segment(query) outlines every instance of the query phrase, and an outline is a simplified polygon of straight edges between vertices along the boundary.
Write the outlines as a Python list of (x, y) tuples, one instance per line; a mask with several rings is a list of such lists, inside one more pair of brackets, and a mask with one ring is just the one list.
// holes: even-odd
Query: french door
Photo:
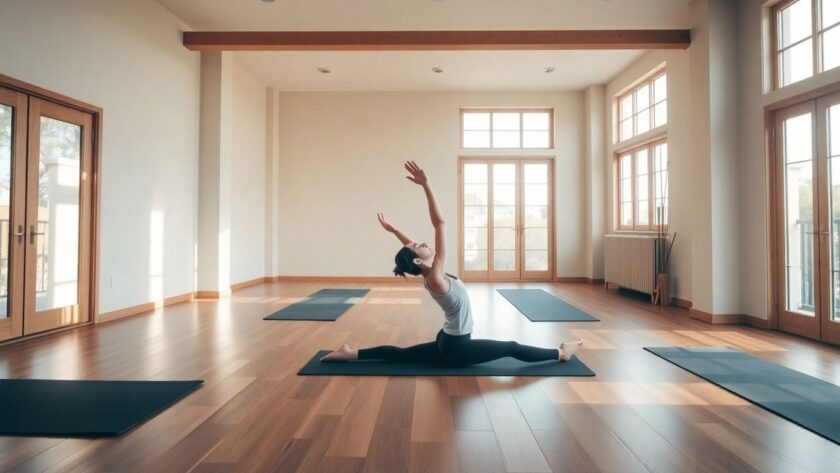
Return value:
[(463, 278), (467, 280), (549, 280), (553, 278), (553, 224), (553, 160), (549, 158), (484, 158), (462, 157), (459, 162), (460, 201), (459, 248), (459, 267)]
[(840, 343), (840, 92), (777, 111), (775, 118), (775, 136), (777, 189), (778, 275), (779, 328), (789, 332), (834, 343)]
[(13, 90), (0, 87), (0, 341), (89, 321), (90, 286), (92, 191), (92, 115)]

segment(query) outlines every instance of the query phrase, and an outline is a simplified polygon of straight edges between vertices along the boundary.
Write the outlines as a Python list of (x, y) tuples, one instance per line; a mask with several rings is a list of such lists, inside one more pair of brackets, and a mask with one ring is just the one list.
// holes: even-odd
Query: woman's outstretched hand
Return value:
[(383, 213), (379, 212), (378, 211), (377, 215), (379, 222), (385, 230), (394, 234), (395, 228), (385, 220)]
[(415, 183), (419, 185), (424, 186), (428, 184), (428, 178), (425, 173), (415, 162), (411, 161), (407, 161), (404, 166), (410, 175), (405, 177)]

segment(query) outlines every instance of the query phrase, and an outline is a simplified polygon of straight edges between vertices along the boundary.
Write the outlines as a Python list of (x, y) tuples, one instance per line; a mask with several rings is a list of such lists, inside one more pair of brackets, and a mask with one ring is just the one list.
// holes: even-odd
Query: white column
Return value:
[(199, 169), (197, 291), (206, 295), (224, 296), (230, 294), (230, 211), (232, 156), (232, 117), (233, 57), (231, 52), (201, 52), (201, 101)]

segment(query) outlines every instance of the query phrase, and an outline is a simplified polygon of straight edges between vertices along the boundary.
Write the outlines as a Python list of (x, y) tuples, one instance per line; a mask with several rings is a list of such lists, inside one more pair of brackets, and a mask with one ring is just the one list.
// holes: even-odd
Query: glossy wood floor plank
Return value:
[[(308, 472), (341, 473), (384, 472), (500, 473), (517, 472), (651, 472), (656, 471), (833, 473), (840, 462), (840, 447), (642, 350), (644, 346), (729, 346), (840, 385), (840, 350), (790, 335), (740, 326), (712, 326), (688, 317), (685, 310), (652, 306), (642, 298), (587, 284), (511, 283), (469, 284), (475, 319), (475, 338), (509, 339), (550, 348), (576, 336), (586, 340), (579, 357), (597, 373), (595, 378), (355, 377), (300, 377), (296, 372), (316, 351), (348, 343), (356, 347), (383, 344), (407, 345), (432, 340), (442, 324), (439, 309), (419, 285), (402, 283), (355, 285), (344, 283), (287, 282), (250, 287), (222, 301), (195, 301), (110, 323), (0, 346), (0, 376), (12, 378), (99, 379), (204, 379), (203, 387), (122, 437), (107, 439), (57, 439), (0, 437), (0, 472)], [(335, 322), (265, 321), (261, 318), (324, 287), (369, 287), (369, 295)], [(601, 318), (600, 323), (532, 323), (495, 291), (503, 287), (541, 288)]]

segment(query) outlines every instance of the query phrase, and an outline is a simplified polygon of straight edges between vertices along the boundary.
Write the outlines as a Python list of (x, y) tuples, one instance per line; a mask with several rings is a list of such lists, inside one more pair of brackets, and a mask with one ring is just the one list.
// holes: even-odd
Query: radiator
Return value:
[(604, 272), (605, 284), (612, 284), (649, 294), (653, 294), (656, 281), (655, 259), (656, 255), (658, 238), (651, 235), (604, 235)]

